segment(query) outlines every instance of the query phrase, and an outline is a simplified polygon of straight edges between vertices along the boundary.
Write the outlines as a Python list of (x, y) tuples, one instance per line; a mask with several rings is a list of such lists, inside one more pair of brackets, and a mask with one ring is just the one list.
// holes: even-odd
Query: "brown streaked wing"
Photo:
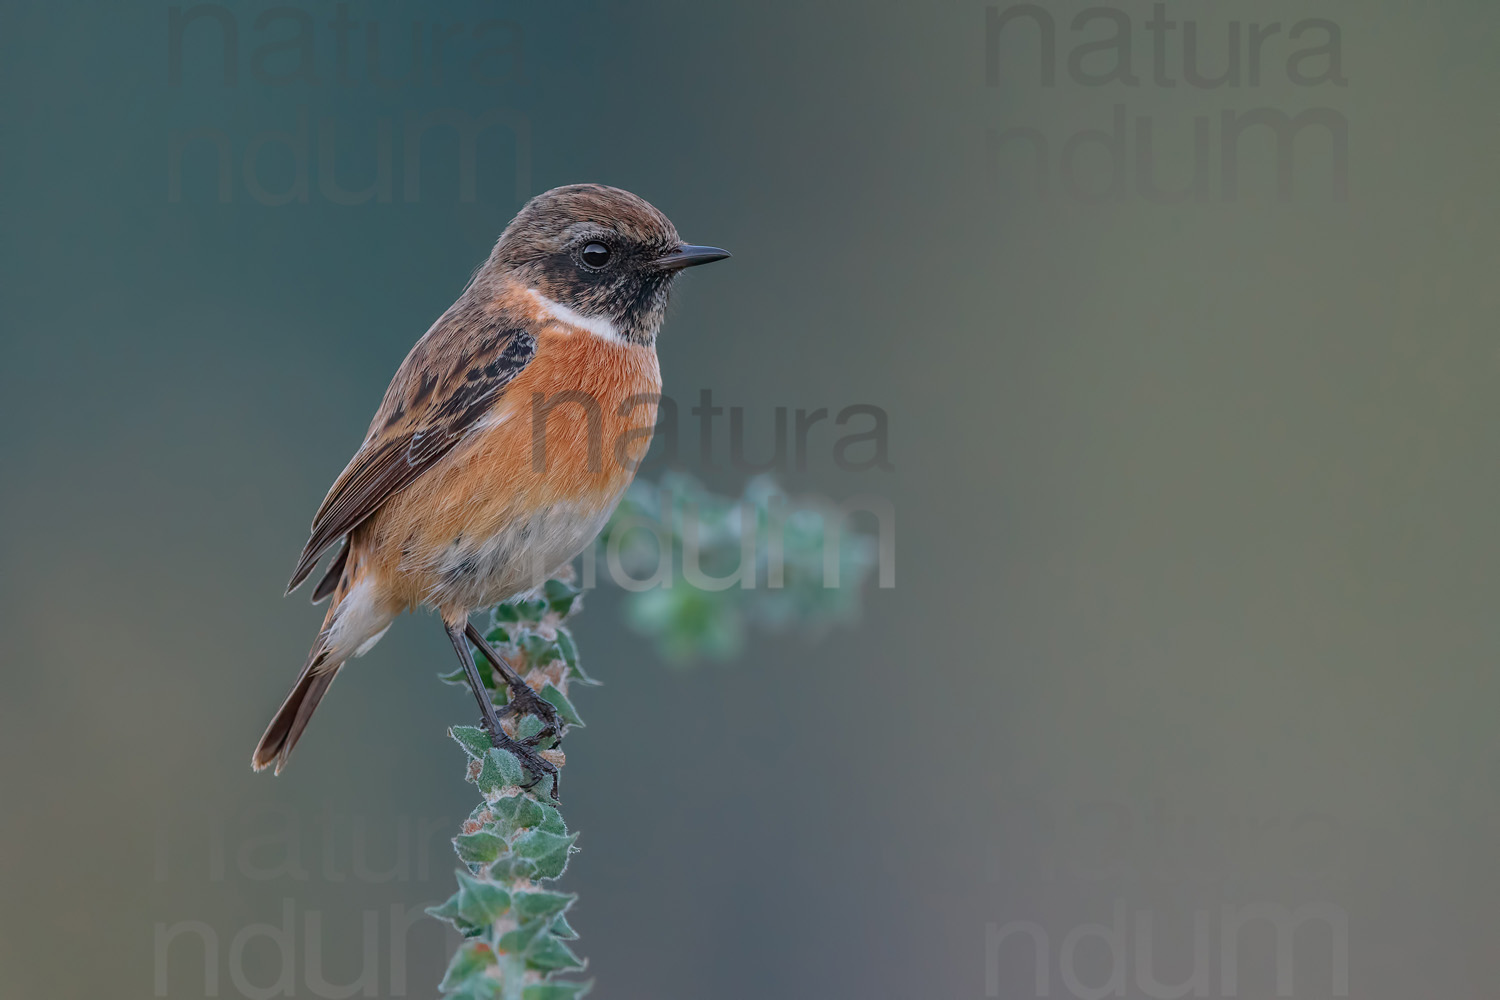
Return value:
[(380, 506), (447, 454), (492, 406), (536, 353), (535, 337), (511, 316), (476, 317), (458, 312), (445, 318), (416, 346), (398, 371), (361, 448), (331, 489), (314, 519), (311, 532), (288, 587), (288, 593), (302, 583), (325, 550), (377, 511)]

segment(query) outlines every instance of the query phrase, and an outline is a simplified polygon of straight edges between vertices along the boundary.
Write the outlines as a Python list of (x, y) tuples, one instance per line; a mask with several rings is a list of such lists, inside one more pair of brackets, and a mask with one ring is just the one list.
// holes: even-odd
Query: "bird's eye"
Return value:
[(603, 268), (610, 258), (610, 249), (601, 242), (590, 242), (582, 249), (581, 258), (586, 265), (595, 268)]

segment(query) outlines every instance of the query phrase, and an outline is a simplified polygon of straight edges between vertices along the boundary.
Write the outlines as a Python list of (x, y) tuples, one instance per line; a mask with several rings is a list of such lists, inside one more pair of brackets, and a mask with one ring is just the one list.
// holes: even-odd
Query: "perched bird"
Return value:
[(557, 716), (467, 621), (470, 614), (534, 589), (588, 546), (613, 512), (649, 444), (661, 386), (655, 343), (674, 280), (682, 269), (730, 257), (720, 248), (683, 244), (670, 220), (636, 194), (597, 184), (558, 187), (532, 199), (510, 223), (460, 296), (416, 344), (395, 374), (361, 446), (322, 502), (287, 593), (306, 580), (322, 554), (341, 539), (344, 543), (314, 591), (313, 600), (333, 597), (323, 624), (294, 686), (264, 733), (251, 761), (257, 771), (273, 764), (279, 773), (341, 666), (372, 648), (400, 613), (423, 605), (437, 609), (478, 703), (493, 743), (512, 752), (536, 775), (556, 770), (529, 745), (506, 736), (467, 646), (471, 639), (511, 689), (507, 712), (534, 713), (555, 729)]

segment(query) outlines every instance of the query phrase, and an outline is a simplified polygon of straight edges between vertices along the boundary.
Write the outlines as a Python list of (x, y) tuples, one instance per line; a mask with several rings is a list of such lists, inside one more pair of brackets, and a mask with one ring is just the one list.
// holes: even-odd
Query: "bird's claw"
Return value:
[(546, 776), (553, 777), (551, 796), (554, 800), (559, 800), (559, 791), (560, 777), (557, 765), (543, 757), (536, 751), (530, 741), (518, 741), (506, 734), (503, 730), (497, 731), (489, 725), (487, 721), (481, 720), (480, 727), (489, 734), (492, 745), (515, 756), (527, 771), (537, 776), (534, 780), (521, 786), (528, 790), (534, 787)]
[(513, 716), (518, 720), (528, 714), (536, 716), (544, 725), (543, 730), (521, 742), (533, 746), (549, 736), (560, 736), (562, 729), (561, 721), (554, 706), (524, 683), (509, 691), (510, 701), (500, 709), (501, 716)]

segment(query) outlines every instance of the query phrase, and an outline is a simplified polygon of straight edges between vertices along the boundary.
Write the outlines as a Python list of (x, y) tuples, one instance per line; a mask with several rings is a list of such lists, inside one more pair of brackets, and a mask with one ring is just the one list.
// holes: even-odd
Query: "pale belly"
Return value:
[[(387, 592), (400, 606), (433, 605), (449, 618), (495, 605), (537, 588), (594, 541), (621, 499), (650, 443), (661, 382), (653, 349), (611, 344), (589, 334), (561, 335), (555, 326), (542, 329), (537, 355), (470, 439), (388, 503), (374, 519), (365, 543), (381, 570)], [(565, 402), (535, 411), (536, 399)], [(585, 395), (577, 390), (581, 380), (594, 387)]]
[(618, 495), (604, 505), (560, 501), (541, 506), (526, 517), (516, 519), (488, 535), (464, 535), (448, 545), (421, 573), (427, 589), (423, 602), (441, 608), (482, 609), (537, 589), (591, 544), (607, 522), (619, 500)]

